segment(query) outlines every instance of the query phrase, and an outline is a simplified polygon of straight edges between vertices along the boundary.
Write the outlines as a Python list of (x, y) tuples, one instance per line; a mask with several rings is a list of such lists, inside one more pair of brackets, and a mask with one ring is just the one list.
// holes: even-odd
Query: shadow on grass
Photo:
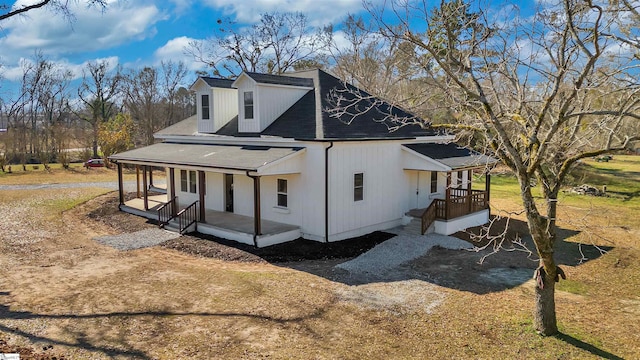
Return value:
[[(527, 225), (522, 221), (510, 219), (507, 238), (519, 237), (531, 252), (527, 252), (507, 242), (500, 251), (496, 251), (490, 246), (480, 251), (453, 250), (435, 246), (412, 260), (390, 269), (373, 268), (360, 271), (348, 271), (335, 266), (360, 256), (395, 235), (384, 232), (376, 232), (356, 238), (337, 242), (325, 243), (301, 239), (281, 244), (260, 248), (206, 235), (186, 236), (164, 242), (162, 246), (187, 253), (229, 261), (256, 262), (268, 262), (274, 265), (294, 269), (348, 285), (359, 285), (380, 282), (395, 282), (415, 279), (458, 290), (481, 294), (497, 292), (517, 287), (532, 279), (533, 272), (539, 265), (533, 242), (527, 232)], [(613, 248), (563, 241), (557, 241), (555, 248), (556, 260), (559, 265), (576, 266), (598, 258)], [(558, 229), (558, 238), (563, 239), (576, 235), (577, 231)], [(389, 249), (382, 251), (389, 256), (394, 256), (394, 252), (414, 251), (400, 245), (398, 249)], [(458, 237), (470, 242), (476, 246), (485, 245), (470, 240), (469, 233), (458, 233)], [(495, 222), (495, 231), (502, 232), (507, 224)], [(423, 241), (430, 241), (427, 234)]]
[[(301, 316), (283, 317), (274, 317), (256, 314), (232, 312), (183, 312), (161, 311), (126, 312), (117, 312), (90, 314), (40, 314), (27, 311), (13, 311), (6, 305), (0, 303), (0, 322), (4, 320), (40, 320), (44, 319), (55, 320), (87, 320), (108, 318), (119, 318), (123, 320), (140, 317), (168, 318), (185, 317), (190, 316), (220, 318), (251, 318), (263, 321), (268, 321), (280, 324), (294, 324), (298, 330), (303, 321), (321, 317), (325, 312), (326, 308), (317, 308), (310, 312)], [(144, 350), (136, 349), (130, 345), (119, 342), (108, 345), (98, 345), (110, 341), (104, 338), (93, 340), (87, 339), (87, 335), (82, 331), (75, 331), (74, 335), (75, 341), (66, 341), (35, 334), (22, 329), (18, 326), (10, 326), (0, 323), (0, 333), (11, 334), (26, 338), (33, 344), (51, 344), (101, 353), (111, 358), (118, 357), (123, 357), (135, 359), (153, 359)], [(0, 291), (0, 295), (9, 296), (11, 292)], [(305, 326), (306, 330), (315, 333), (310, 327)], [(92, 328), (96, 325), (88, 325), (88, 328)], [(82, 327), (76, 325), (76, 329)]]
[(555, 337), (577, 348), (587, 351), (593, 355), (600, 357), (604, 359), (613, 360), (624, 360), (623, 358), (611, 353), (601, 349), (593, 345), (589, 344), (570, 335), (562, 333), (558, 333)]

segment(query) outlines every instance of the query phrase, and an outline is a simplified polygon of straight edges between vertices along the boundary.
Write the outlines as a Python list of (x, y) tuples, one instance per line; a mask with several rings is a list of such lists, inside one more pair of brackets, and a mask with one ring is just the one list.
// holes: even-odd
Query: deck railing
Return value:
[(197, 221), (199, 217), (199, 209), (198, 205), (199, 201), (195, 201), (195, 202), (180, 211), (176, 216), (179, 221), (179, 231), (182, 235), (186, 229), (187, 230), (192, 224), (196, 224), (196, 231), (197, 229)]
[(451, 189), (451, 196), (447, 199), (434, 199), (433, 203), (436, 203), (436, 218), (439, 219), (448, 220), (463, 216), (489, 208), (486, 191), (478, 190), (473, 190), (469, 191), (465, 189)]
[(436, 214), (437, 204), (434, 200), (430, 205), (423, 213), (421, 217), (421, 234), (424, 235), (428, 229), (435, 220), (436, 218)]
[(177, 204), (177, 197), (174, 197), (166, 203), (162, 205), (157, 209), (158, 215), (158, 226), (163, 227), (168, 224), (170, 220), (174, 218), (175, 211)]

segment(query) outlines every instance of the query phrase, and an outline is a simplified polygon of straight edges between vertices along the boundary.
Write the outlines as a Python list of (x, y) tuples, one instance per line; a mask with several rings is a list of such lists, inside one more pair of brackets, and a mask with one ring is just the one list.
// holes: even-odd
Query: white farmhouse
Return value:
[[(320, 69), (281, 76), (244, 72), (235, 81), (201, 77), (190, 87), (197, 95), (197, 114), (155, 134), (160, 143), (114, 155), (110, 159), (117, 164), (120, 183), (120, 210), (158, 220), (160, 224), (176, 228), (182, 232), (192, 230), (261, 247), (300, 238), (325, 242), (338, 241), (402, 225), (414, 214), (422, 222), (423, 232), (451, 233), (487, 222), (489, 217), (489, 182), (484, 183), (483, 190), (472, 189), (472, 171), (482, 171), (495, 160), (450, 143), (453, 139), (421, 125), (409, 125), (390, 130), (389, 116), (406, 117), (412, 116), (376, 98), (354, 99), (352, 87)], [(125, 202), (122, 184), (122, 167), (126, 163), (143, 170), (142, 191), (138, 190), (138, 198)], [(149, 196), (148, 189), (153, 185), (147, 175), (151, 167), (164, 167), (168, 173), (166, 195)], [(336, 97), (342, 98), (341, 109), (332, 108)]]

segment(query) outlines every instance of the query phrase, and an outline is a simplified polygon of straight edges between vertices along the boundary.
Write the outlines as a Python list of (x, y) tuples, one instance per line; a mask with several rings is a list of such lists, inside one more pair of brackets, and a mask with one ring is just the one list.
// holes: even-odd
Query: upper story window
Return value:
[(277, 206), (280, 207), (286, 208), (288, 205), (288, 197), (287, 184), (287, 180), (283, 179), (277, 179)]
[(251, 91), (247, 91), (249, 92), (244, 92), (244, 118), (247, 119), (253, 119), (254, 117), (254, 109), (253, 92)]
[(201, 96), (201, 100), (202, 118), (203, 120), (210, 119), (210, 112), (209, 95), (205, 94)]
[(363, 173), (358, 173), (354, 174), (354, 201), (359, 201), (363, 200), (364, 189), (363, 185)]
[(432, 193), (436, 193), (437, 191), (438, 180), (438, 176), (437, 172), (433, 171), (431, 173), (431, 181), (430, 192)]

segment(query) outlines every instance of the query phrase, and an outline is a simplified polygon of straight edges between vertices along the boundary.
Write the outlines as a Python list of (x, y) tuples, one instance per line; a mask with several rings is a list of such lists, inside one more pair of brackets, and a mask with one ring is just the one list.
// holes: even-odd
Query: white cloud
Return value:
[(217, 9), (221, 9), (226, 16), (230, 16), (242, 23), (253, 23), (259, 20), (261, 14), (275, 11), (280, 12), (300, 12), (305, 14), (312, 25), (319, 26), (342, 21), (348, 13), (354, 13), (362, 10), (362, 0), (325, 0), (321, 1), (313, 0), (256, 0), (250, 1), (228, 0), (205, 0), (208, 5)]
[(102, 12), (94, 7), (87, 7), (83, 1), (69, 1), (69, 6), (75, 18), (71, 22), (59, 13), (43, 9), (32, 10), (24, 16), (18, 16), (10, 18), (2, 23), (4, 36), (0, 37), (0, 46), (3, 50), (4, 59), (5, 63), (15, 64), (19, 58), (32, 56), (35, 50), (42, 51), (44, 55), (61, 56), (90, 51), (94, 51), (113, 48), (133, 40), (139, 40), (154, 36), (156, 31), (154, 25), (165, 17), (155, 5), (148, 5), (138, 4), (132, 1), (117, 1), (109, 3), (106, 10)]
[[(55, 68), (72, 71), (73, 76), (71, 80), (80, 79), (83, 75), (82, 71), (86, 66), (89, 61), (84, 61), (84, 62), (77, 64), (71, 63), (65, 59), (60, 60), (48, 60), (53, 63)], [(26, 64), (33, 63), (32, 58), (20, 58), (16, 65), (10, 66), (6, 66), (2, 74), (7, 80), (14, 81), (20, 80), (23, 75), (23, 68), (21, 64)], [(112, 57), (94, 59), (90, 61), (95, 62), (105, 61), (109, 64), (108, 69), (110, 71), (116, 68), (119, 62), (119, 58), (116, 56), (110, 56)]]
[(193, 42), (197, 42), (202, 41), (184, 36), (181, 36), (170, 40), (154, 52), (154, 56), (158, 64), (163, 60), (170, 60), (176, 62), (181, 61), (185, 63), (188, 69), (192, 71), (204, 69), (205, 65), (203, 63), (195, 61), (192, 55), (185, 54), (185, 49)]

